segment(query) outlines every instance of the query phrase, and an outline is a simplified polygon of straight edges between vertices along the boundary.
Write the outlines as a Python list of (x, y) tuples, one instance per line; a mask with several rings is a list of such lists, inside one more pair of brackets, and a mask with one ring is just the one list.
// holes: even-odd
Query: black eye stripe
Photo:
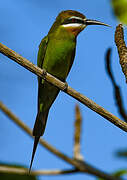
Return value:
[(69, 24), (73, 23), (84, 24), (84, 20), (73, 18), (69, 19), (67, 19), (61, 24)]

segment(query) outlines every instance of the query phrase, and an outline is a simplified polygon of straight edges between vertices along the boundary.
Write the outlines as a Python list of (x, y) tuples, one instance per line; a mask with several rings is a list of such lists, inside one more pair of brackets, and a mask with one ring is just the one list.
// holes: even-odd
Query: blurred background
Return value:
[[(115, 115), (121, 118), (118, 113), (114, 98), (112, 85), (105, 69), (105, 55), (108, 47), (112, 47), (112, 68), (117, 82), (121, 88), (124, 101), (126, 98), (126, 86), (125, 79), (119, 64), (119, 59), (114, 41), (114, 34), (116, 26), (119, 23), (114, 14), (110, 0), (88, 0), (84, 1), (80, 0), (76, 1), (68, 0), (61, 1), (57, 0), (52, 1), (18, 0), (1, 0), (0, 5), (0, 42), (12, 49), (35, 64), (37, 63), (37, 57), (38, 47), (41, 40), (48, 32), (56, 17), (60, 11), (69, 9), (76, 10), (86, 15), (87, 18), (99, 20), (112, 26), (111, 28), (100, 26), (89, 26), (80, 34), (77, 40), (77, 47), (75, 60), (72, 68), (67, 80), (68, 84), (75, 89), (91, 99)], [(116, 150), (127, 148), (127, 137), (126, 133), (83, 105), (79, 103), (83, 119), (81, 151), (86, 161), (97, 168), (106, 172), (111, 173), (117, 170), (127, 167), (125, 159), (119, 159), (116, 155)], [(12, 112), (31, 128), (33, 128), (37, 110), (37, 77), (30, 72), (1, 54), (0, 55), (0, 99)], [(47, 125), (45, 133), (43, 137), (46, 141), (57, 148), (64, 153), (71, 157), (73, 152), (74, 116), (74, 108), (77, 101), (61, 91), (50, 111)], [(0, 161), (5, 163), (20, 164), (29, 167), (33, 145), (33, 140), (0, 111)], [(72, 167), (53, 155), (39, 145), (36, 154), (33, 165), (33, 169), (66, 169)], [(95, 176), (80, 174), (66, 175), (67, 180), (81, 179), (85, 178), (88, 180), (95, 180)], [(59, 176), (42, 176), (38, 178), (47, 180), (51, 179), (58, 180), (65, 180), (65, 175)], [(125, 28), (125, 35), (127, 32)]]

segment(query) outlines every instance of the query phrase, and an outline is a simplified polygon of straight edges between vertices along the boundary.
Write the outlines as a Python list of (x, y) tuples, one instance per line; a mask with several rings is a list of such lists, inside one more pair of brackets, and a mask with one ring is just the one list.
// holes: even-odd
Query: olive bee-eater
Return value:
[[(76, 39), (78, 34), (88, 25), (103, 25), (108, 26), (108, 25), (98, 21), (94, 20), (86, 19), (86, 17), (82, 14), (76, 11), (70, 10), (65, 10), (67, 11), (62, 11), (57, 17), (51, 28), (48, 33), (48, 35), (43, 38), (40, 44), (38, 54), (37, 65), (41, 68), (45, 69), (46, 71), (62, 81), (64, 81), (65, 82), (74, 60), (76, 47)], [(43, 79), (39, 77), (38, 78), (38, 110), (35, 123), (33, 130), (33, 136), (35, 137), (34, 142), (33, 152), (29, 171), (31, 170), (32, 164), (37, 146), (40, 138), (44, 133), (45, 128), (50, 108), (57, 96), (60, 90), (56, 87), (50, 84)]]

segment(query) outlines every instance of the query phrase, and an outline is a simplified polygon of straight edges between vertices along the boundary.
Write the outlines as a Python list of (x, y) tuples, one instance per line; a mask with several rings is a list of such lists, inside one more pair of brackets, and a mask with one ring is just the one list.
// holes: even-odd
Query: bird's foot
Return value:
[(47, 73), (47, 72), (44, 68), (43, 70), (43, 78), (45, 81)]
[(67, 91), (68, 85), (67, 81), (66, 83), (65, 81), (63, 91)]

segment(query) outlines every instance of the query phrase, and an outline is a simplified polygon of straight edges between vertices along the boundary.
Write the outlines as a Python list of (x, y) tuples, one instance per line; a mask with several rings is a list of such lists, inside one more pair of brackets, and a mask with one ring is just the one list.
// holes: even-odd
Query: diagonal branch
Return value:
[[(39, 143), (52, 153), (63, 160), (67, 162), (75, 167), (75, 169), (79, 170), (80, 172), (84, 172), (89, 174), (94, 175), (98, 177), (102, 178), (106, 180), (118, 180), (118, 178), (116, 178), (105, 173), (95, 168), (87, 163), (83, 161), (81, 161), (74, 159), (69, 158), (68, 156), (62, 153), (49, 144), (41, 138), (40, 139)], [(28, 134), (28, 135), (33, 137), (32, 134), (32, 130), (27, 126), (18, 118), (1, 102), (0, 103), (0, 108), (5, 114), (6, 115), (22, 129)]]
[(43, 78), (45, 78), (45, 80), (62, 90), (71, 96), (76, 99), (80, 102), (106, 119), (121, 129), (127, 132), (127, 123), (126, 123), (106, 110), (102, 107), (97, 104), (85, 96), (81, 94), (69, 86), (66, 89), (66, 83), (64, 83), (59, 80), (50, 74), (45, 72), (44, 70), (36, 66), (29, 61), (18, 54), (14, 51), (10, 49), (1, 43), (0, 44), (0, 53), (1, 53), (13, 60), (30, 71), (39, 76)]

